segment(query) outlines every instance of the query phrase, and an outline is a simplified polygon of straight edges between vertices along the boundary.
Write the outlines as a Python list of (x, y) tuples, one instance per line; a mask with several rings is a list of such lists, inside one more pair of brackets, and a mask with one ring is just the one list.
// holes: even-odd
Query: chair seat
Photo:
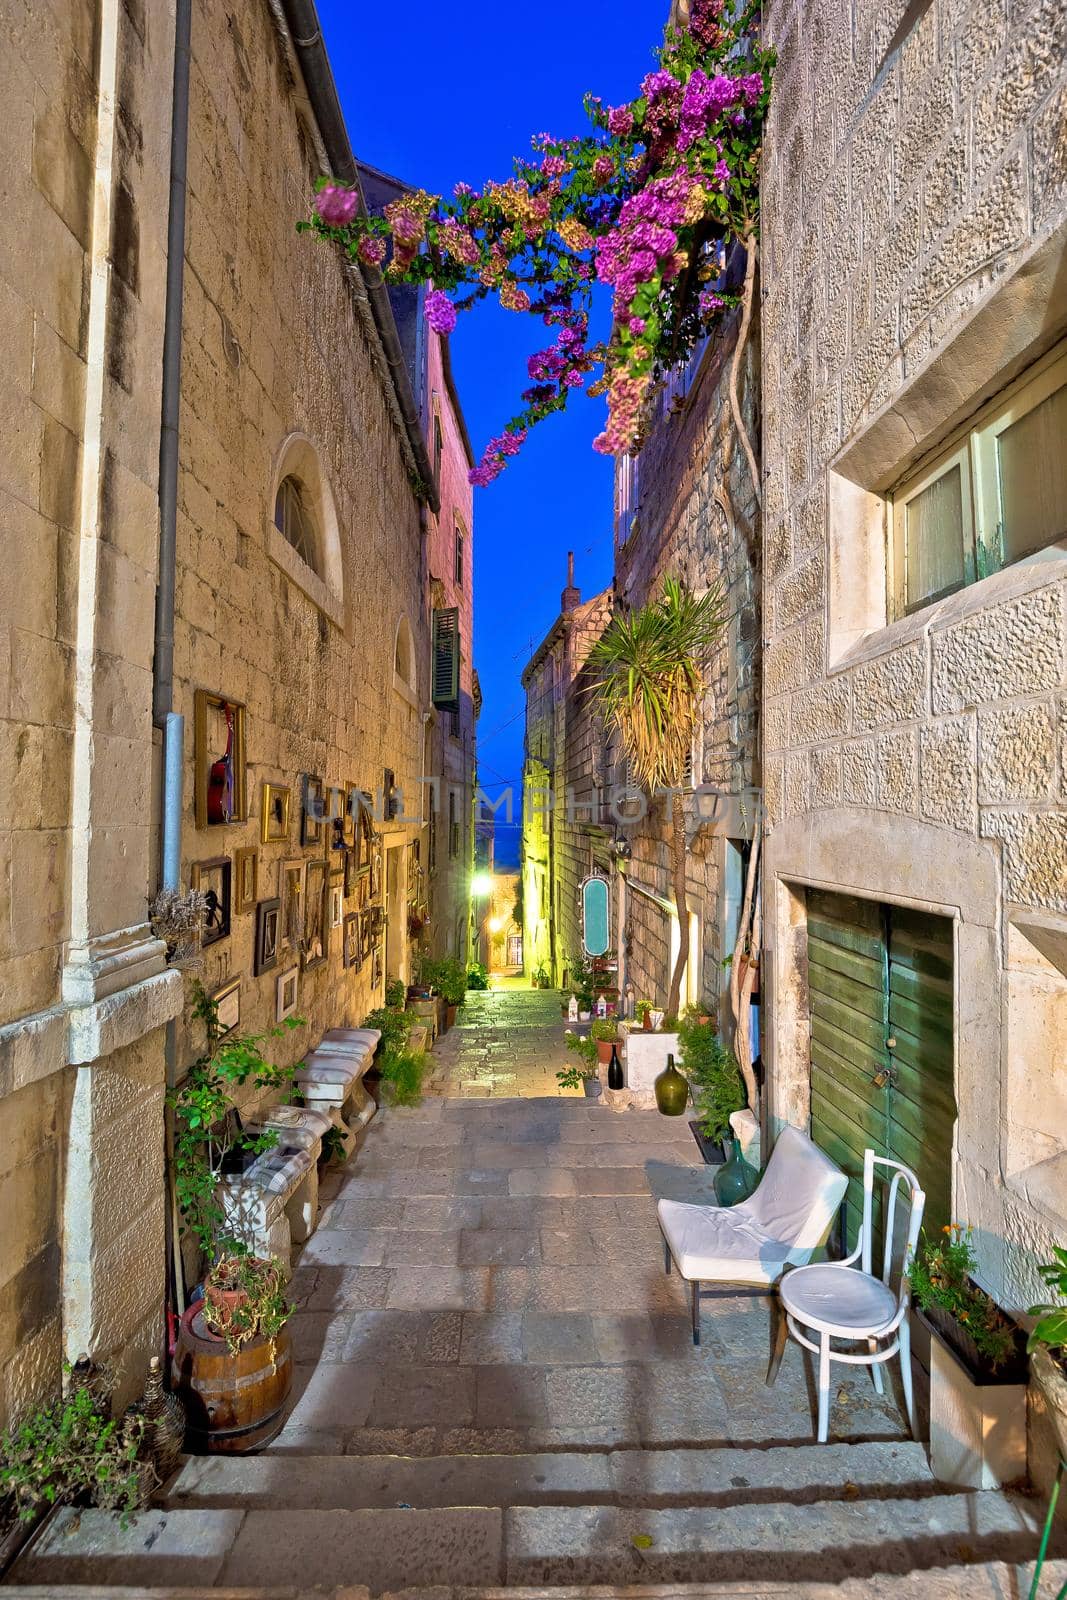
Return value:
[(657, 1208), (660, 1225), (681, 1276), (689, 1280), (712, 1281), (770, 1287), (778, 1281), (790, 1257), (791, 1244), (770, 1236), (738, 1208), (728, 1209), (661, 1199)]
[(845, 1337), (875, 1335), (894, 1321), (898, 1310), (898, 1299), (884, 1282), (856, 1268), (836, 1263), (819, 1263), (795, 1269), (783, 1278), (779, 1291), (782, 1304), (788, 1313), (807, 1325)]

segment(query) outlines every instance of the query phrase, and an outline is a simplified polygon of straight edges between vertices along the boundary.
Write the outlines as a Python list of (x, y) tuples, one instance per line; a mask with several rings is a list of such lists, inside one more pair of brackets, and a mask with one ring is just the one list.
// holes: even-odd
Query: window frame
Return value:
[[(1001, 500), (996, 441), (1011, 425), (1021, 420), (1067, 383), (1067, 341), (1061, 341), (976, 412), (963, 427), (956, 430), (937, 452), (895, 485), (888, 497), (886, 568), (889, 622), (912, 616), (995, 573), (1067, 552), (1067, 535), (1010, 560), (1004, 559), (1003, 528), (1005, 517)], [(955, 464), (960, 464), (964, 521), (964, 579), (959, 585), (907, 604), (906, 506)]]

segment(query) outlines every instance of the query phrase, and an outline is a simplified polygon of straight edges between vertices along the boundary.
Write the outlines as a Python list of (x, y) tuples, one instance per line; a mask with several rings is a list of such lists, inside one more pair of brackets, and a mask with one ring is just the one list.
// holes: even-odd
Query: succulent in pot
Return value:
[(232, 1355), (238, 1354), (242, 1347), (258, 1337), (264, 1338), (273, 1349), (278, 1334), (291, 1314), (284, 1292), (284, 1278), (280, 1262), (275, 1258), (262, 1258), (247, 1254), (233, 1254), (221, 1258), (210, 1270), (204, 1280), (205, 1324), (211, 1334), (225, 1341)]

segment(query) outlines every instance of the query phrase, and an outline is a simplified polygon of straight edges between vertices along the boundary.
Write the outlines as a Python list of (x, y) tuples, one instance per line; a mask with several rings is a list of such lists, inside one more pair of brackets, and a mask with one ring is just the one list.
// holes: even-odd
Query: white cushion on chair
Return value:
[(817, 1263), (799, 1268), (784, 1277), (780, 1286), (781, 1301), (786, 1310), (802, 1323), (837, 1332), (844, 1338), (852, 1331), (861, 1331), (864, 1336), (877, 1336), (878, 1330), (893, 1322), (898, 1312), (898, 1298), (884, 1282), (856, 1268), (838, 1263)]
[(801, 1265), (809, 1261), (813, 1250), (825, 1241), (849, 1181), (839, 1168), (800, 1131), (788, 1126), (781, 1130), (760, 1185), (749, 1199), (730, 1209), (660, 1200), (657, 1209), (662, 1230), (683, 1278), (769, 1286), (777, 1282), (787, 1264)]

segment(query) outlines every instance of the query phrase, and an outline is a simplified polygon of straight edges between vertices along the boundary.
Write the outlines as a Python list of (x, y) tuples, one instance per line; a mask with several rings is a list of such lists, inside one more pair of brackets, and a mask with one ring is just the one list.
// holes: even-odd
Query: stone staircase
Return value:
[(63, 1511), (24, 1555), (7, 1580), (14, 1594), (29, 1597), (134, 1593), (159, 1600), (172, 1591), (255, 1594), (353, 1591), (349, 1597), (407, 1594), (431, 1600), (469, 1600), (505, 1590), (509, 1600), (528, 1594), (670, 1596), (716, 1594), (979, 1596), (1026, 1593), (1015, 1569), (1033, 1559), (1043, 1507), (1026, 1497), (995, 1493), (938, 1492), (919, 1444), (894, 1442), (749, 1448), (556, 1451), (526, 1454), (410, 1457), (270, 1454), (240, 1459), (190, 1458), (160, 1508), (143, 1514), (125, 1531), (105, 1513)]

